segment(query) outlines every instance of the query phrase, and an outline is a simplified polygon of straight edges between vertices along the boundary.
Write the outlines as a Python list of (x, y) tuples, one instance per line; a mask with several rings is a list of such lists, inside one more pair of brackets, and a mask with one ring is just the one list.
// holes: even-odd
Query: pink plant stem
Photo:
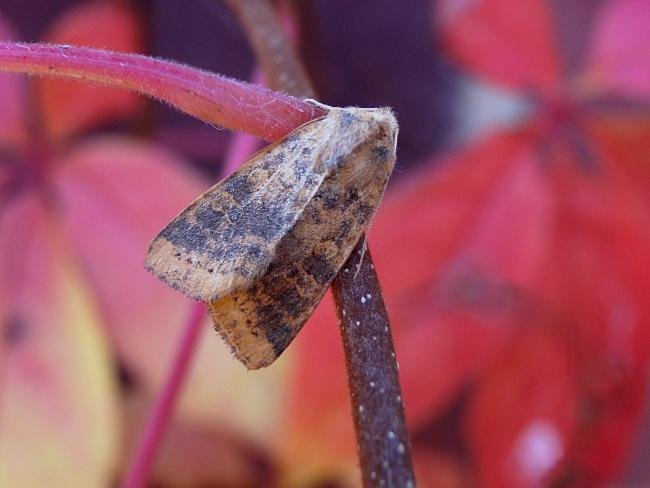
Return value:
[(250, 155), (256, 151), (259, 143), (259, 139), (253, 136), (246, 134), (239, 133), (234, 135), (228, 150), (223, 167), (222, 172), (223, 177), (228, 176), (238, 169), (241, 165)]
[(205, 307), (203, 303), (196, 303), (193, 307), (185, 325), (180, 343), (166, 382), (157, 399), (139, 444), (132, 459), (132, 463), (127, 471), (122, 483), (122, 488), (142, 488), (148, 480), (155, 457), (159, 449), (166, 429), (173, 415), (176, 402), (188, 373), (200, 333), (205, 313)]
[(0, 71), (61, 77), (132, 90), (166, 102), (184, 112), (207, 122), (235, 131), (248, 133), (270, 141), (278, 140), (299, 126), (326, 113), (323, 109), (294, 97), (173, 62), (135, 54), (120, 53), (88, 48), (59, 45), (0, 42)]
[[(227, 152), (221, 176), (225, 177), (229, 175), (239, 168), (242, 163), (256, 151), (259, 143), (259, 139), (248, 134), (238, 133), (233, 136)], [(251, 78), (254, 84), (262, 86), (264, 83), (264, 75), (258, 67), (255, 67)]]

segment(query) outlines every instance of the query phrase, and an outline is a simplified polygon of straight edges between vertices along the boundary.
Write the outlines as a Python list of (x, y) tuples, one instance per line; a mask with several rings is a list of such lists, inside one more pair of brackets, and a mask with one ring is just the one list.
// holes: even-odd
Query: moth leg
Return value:
[(361, 266), (367, 250), (367, 234), (363, 234), (363, 239), (361, 251), (361, 255), (359, 261), (356, 266), (356, 270), (353, 279), (357, 279), (356, 278), (361, 268)]

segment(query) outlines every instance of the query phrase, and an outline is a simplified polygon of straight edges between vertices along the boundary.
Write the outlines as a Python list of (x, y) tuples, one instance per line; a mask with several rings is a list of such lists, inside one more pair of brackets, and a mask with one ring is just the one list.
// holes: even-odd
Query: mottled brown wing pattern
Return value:
[(380, 201), (394, 164), (397, 126), (390, 109), (332, 109), (325, 118), (306, 125), (284, 140), (257, 154), (232, 177), (208, 191), (173, 221), (152, 243), (147, 265), (166, 282), (191, 296), (207, 301), (216, 329), (230, 346), (235, 356), (251, 369), (267, 366), (281, 354), (304, 324), (347, 259), (352, 249), (368, 226)]
[(150, 246), (145, 264), (147, 268), (172, 287), (195, 299), (208, 301), (227, 294), (234, 289), (248, 286), (265, 270), (272, 258), (275, 247), (283, 235), (292, 227), (326, 175), (327, 168), (318, 158), (314, 159), (310, 153), (316, 141), (313, 131), (306, 125), (281, 141), (257, 153), (233, 175), (209, 189), (163, 229)]

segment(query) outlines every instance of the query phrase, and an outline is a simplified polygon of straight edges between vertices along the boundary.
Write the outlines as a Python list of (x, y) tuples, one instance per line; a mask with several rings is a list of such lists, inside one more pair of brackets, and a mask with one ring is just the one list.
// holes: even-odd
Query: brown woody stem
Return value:
[(363, 486), (414, 487), (415, 483), (410, 452), (410, 448), (398, 375), (398, 367), (387, 314), (378, 278), (368, 249), (364, 253), (365, 241), (362, 237), (332, 285), (343, 340), (351, 399), (362, 471)]
[[(388, 317), (377, 276), (363, 236), (332, 285), (344, 346), (350, 393), (364, 487), (413, 487), (415, 483), (398, 374), (398, 370)], [(246, 31), (271, 88), (299, 97), (315, 97), (314, 90), (291, 45), (283, 34), (281, 26), (268, 0), (228, 0), (229, 5), (239, 18)]]
[(283, 29), (270, 2), (257, 0), (226, 0), (230, 7), (237, 15), (245, 31), (255, 53), (256, 58), (264, 73), (268, 84), (273, 89), (278, 90), (299, 98), (314, 98), (315, 92), (307, 74), (292, 45), (284, 34)]

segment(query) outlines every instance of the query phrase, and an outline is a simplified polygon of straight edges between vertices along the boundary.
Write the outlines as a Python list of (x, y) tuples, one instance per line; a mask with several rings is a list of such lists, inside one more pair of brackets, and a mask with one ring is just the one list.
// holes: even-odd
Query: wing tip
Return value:
[(210, 273), (194, 266), (192, 258), (185, 257), (181, 251), (163, 237), (158, 236), (150, 243), (144, 262), (144, 268), (172, 288), (189, 297), (196, 300), (207, 301), (214, 299), (218, 294), (213, 280), (208, 280)]
[(233, 357), (240, 361), (248, 370), (256, 370), (271, 365), (280, 355), (271, 342), (260, 329), (247, 324), (244, 317), (239, 309), (238, 302), (241, 297), (235, 294), (208, 302), (208, 308), (215, 329), (225, 343), (229, 347)]

